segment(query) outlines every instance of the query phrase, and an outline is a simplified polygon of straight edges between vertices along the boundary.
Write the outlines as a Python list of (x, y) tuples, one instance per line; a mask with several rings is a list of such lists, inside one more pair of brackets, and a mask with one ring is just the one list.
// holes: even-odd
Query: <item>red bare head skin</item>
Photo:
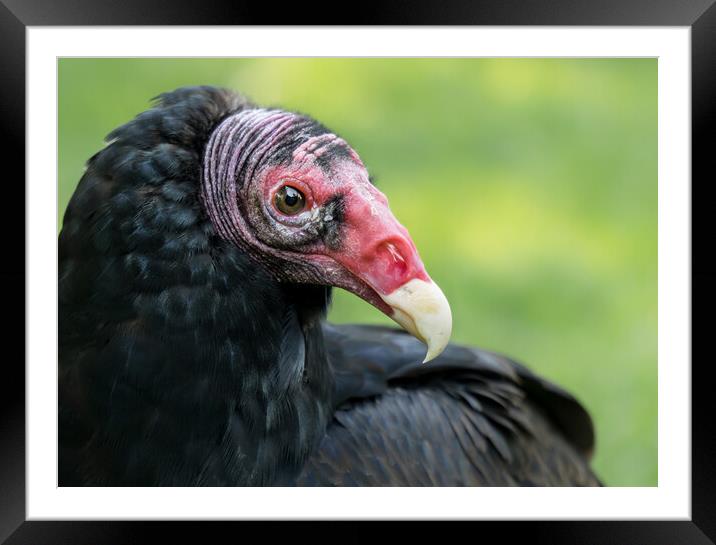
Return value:
[[(369, 180), (368, 172), (356, 152), (343, 141), (331, 133), (309, 139), (292, 153), (292, 160), (288, 165), (273, 167), (267, 171), (263, 180), (265, 200), (275, 204), (275, 193), (287, 184), (303, 192), (306, 198), (305, 218), (308, 222), (312, 216), (319, 217), (323, 223), (338, 222), (339, 240), (335, 245), (321, 241), (296, 250), (305, 254), (305, 259), (325, 268), (326, 261), (317, 256), (328, 257), (341, 265), (353, 278), (332, 268), (331, 285), (337, 285), (338, 276), (344, 276), (341, 283), (351, 285), (356, 279), (366, 284), (379, 295), (388, 295), (412, 278), (429, 279), (416, 248), (407, 231), (397, 220), (389, 209), (388, 200)], [(328, 171), (317, 163), (327, 145), (345, 146), (348, 153), (332, 162)], [(322, 209), (335, 198), (340, 198), (341, 208), (339, 215), (321, 214)], [(358, 294), (376, 306), (384, 307), (382, 300), (361, 289)], [(274, 205), (273, 209), (278, 221), (293, 221), (293, 216), (285, 217)], [(391, 316), (393, 310), (381, 308)]]
[[(365, 299), (422, 339), (410, 317), (406, 318), (415, 302), (400, 306), (405, 297), (421, 299), (420, 308), (431, 308), (426, 302), (435, 294), (433, 289), (414, 288), (432, 282), (407, 231), (392, 214), (386, 197), (370, 182), (367, 170), (356, 152), (343, 140), (308, 118), (284, 111), (259, 109), (243, 111), (228, 118), (214, 130), (206, 149), (204, 164), (203, 197), (209, 215), (219, 234), (243, 248), (281, 281), (320, 284), (341, 287)], [(290, 198), (289, 208), (282, 199)]]

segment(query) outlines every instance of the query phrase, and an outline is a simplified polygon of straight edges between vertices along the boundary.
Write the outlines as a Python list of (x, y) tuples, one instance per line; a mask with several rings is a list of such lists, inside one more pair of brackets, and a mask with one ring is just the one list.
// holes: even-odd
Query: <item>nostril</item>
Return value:
[(392, 257), (395, 262), (400, 262), (405, 263), (405, 260), (398, 251), (394, 244), (389, 242), (389, 243), (384, 244), (387, 250)]
[(379, 244), (376, 253), (379, 261), (384, 269), (383, 274), (395, 280), (399, 280), (407, 274), (409, 265), (399, 247), (394, 241), (384, 241)]

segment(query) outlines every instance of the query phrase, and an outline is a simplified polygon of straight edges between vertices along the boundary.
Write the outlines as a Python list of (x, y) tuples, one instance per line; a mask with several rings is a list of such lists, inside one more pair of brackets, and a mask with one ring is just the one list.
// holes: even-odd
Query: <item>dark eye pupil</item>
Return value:
[(283, 213), (289, 215), (296, 214), (303, 210), (305, 203), (304, 195), (298, 190), (290, 186), (283, 186), (276, 194), (276, 207)]
[(287, 186), (284, 200), (286, 204), (290, 207), (294, 207), (300, 200), (299, 192), (292, 188), (288, 187)]

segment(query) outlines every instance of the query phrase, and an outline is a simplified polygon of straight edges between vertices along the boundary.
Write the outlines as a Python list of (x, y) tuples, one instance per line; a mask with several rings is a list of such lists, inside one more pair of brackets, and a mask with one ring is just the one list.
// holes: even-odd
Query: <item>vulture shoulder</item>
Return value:
[(428, 364), (421, 364), (424, 346), (411, 336), (396, 329), (374, 326), (341, 326), (326, 324), (324, 330), (327, 349), (335, 375), (334, 416), (320, 447), (309, 460), (297, 482), (302, 485), (329, 485), (548, 486), (601, 485), (587, 464), (594, 445), (593, 425), (588, 413), (569, 393), (530, 372), (527, 368), (503, 356), (483, 350), (452, 344), (436, 359)]

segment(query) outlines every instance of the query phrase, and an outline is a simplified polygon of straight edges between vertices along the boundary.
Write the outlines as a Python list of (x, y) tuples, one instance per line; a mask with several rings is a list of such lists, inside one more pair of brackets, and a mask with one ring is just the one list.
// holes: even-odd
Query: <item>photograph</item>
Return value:
[(424, 539), (443, 539), (445, 522), (515, 540), (558, 544), (705, 545), (714, 544), (713, 406), (709, 359), (701, 354), (712, 300), (709, 263), (696, 252), (709, 238), (705, 168), (712, 160), (715, 0), (657, 7), (639, 0), (541, 3), (526, 10), (500, 1), (483, 8), (444, 4), (430, 12), (396, 6), (355, 25), (319, 25), (278, 14), (262, 23), (235, 3), (97, 4), (49, 5), (0, 0), (0, 41), (6, 62), (0, 112), (5, 133), (4, 283), (8, 315), (6, 351), (0, 410), (0, 543), (10, 545), (216, 541), (219, 534), (239, 535), (243, 522), (296, 539), (304, 527), (314, 540), (316, 521), (345, 541), (368, 542), (387, 521), (405, 522)]
[(57, 486), (76, 487), (659, 487), (658, 415), (659, 203), (659, 59), (655, 57), (372, 57), (57, 57)]

